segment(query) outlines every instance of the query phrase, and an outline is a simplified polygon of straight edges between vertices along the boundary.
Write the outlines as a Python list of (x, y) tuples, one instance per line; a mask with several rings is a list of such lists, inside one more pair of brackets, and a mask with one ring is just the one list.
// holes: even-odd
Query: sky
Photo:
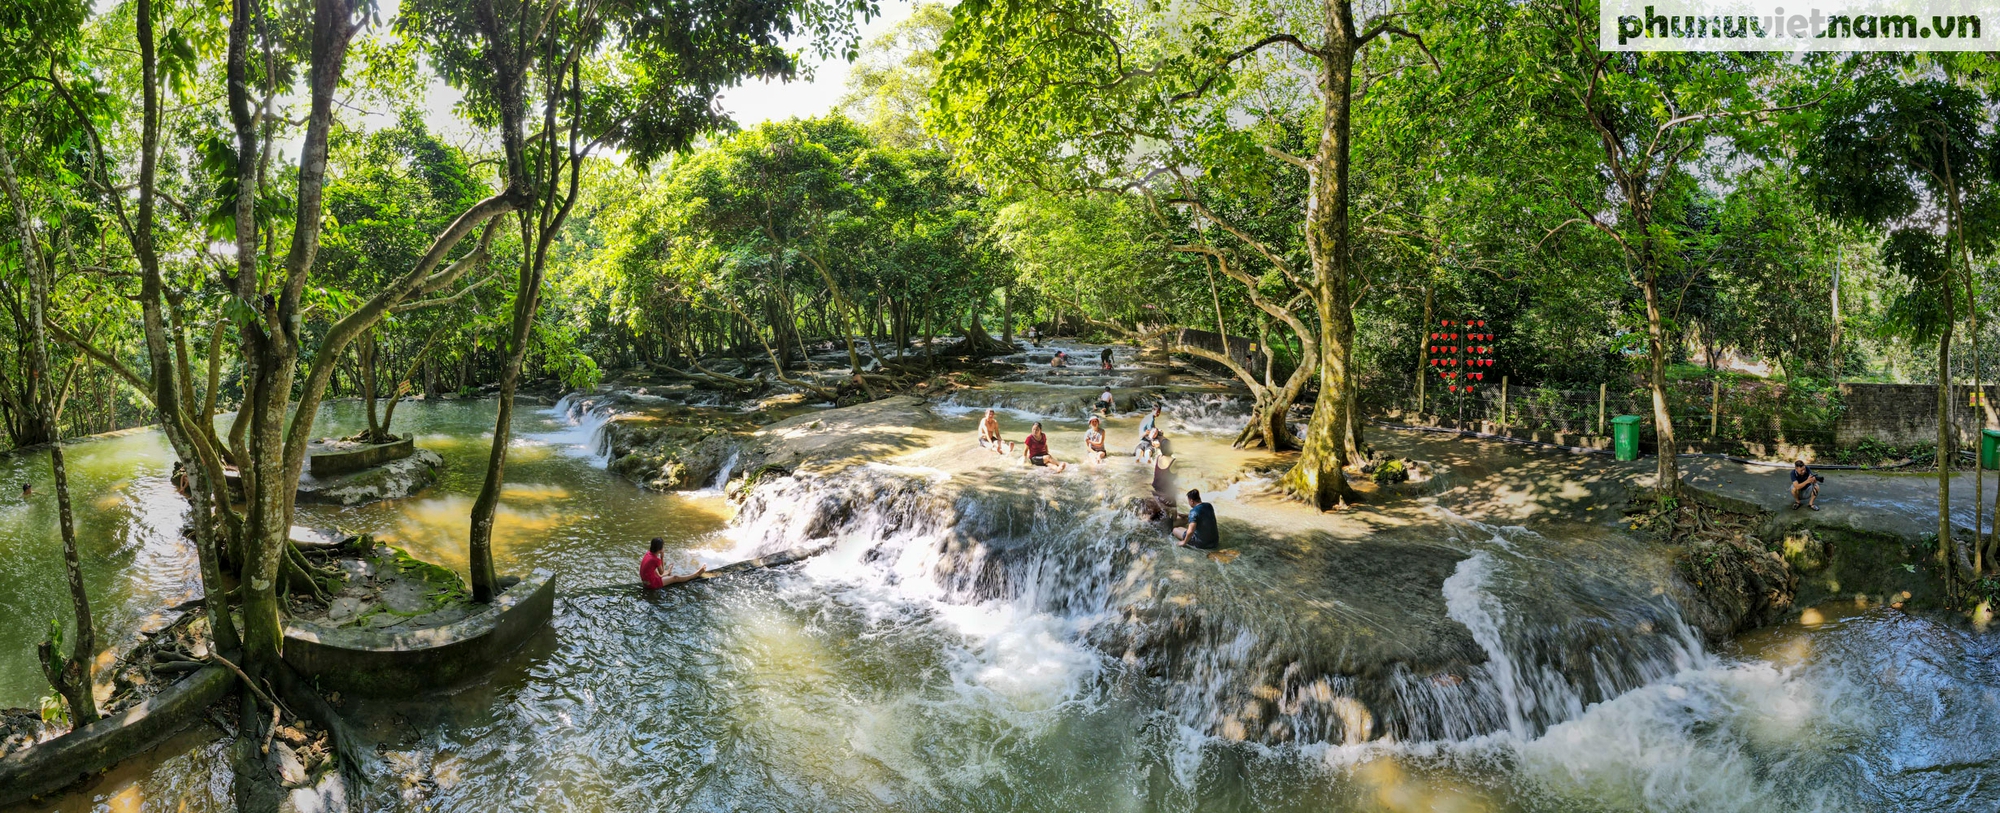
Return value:
[[(817, 116), (831, 111), (845, 91), (845, 84), (852, 65), (837, 56), (828, 60), (807, 60), (813, 69), (812, 79), (785, 83), (753, 81), (721, 93), (720, 104), (746, 129), (764, 121)], [(861, 26), (863, 42), (871, 41), (912, 15), (916, 4), (910, 0), (881, 0), (881, 15)], [(803, 48), (807, 43), (793, 40), (790, 45)]]
[[(746, 129), (766, 121), (797, 117), (808, 118), (831, 112), (845, 91), (852, 64), (838, 57), (817, 60), (807, 53), (802, 61), (802, 77), (788, 83), (753, 80), (719, 94), (718, 104)], [(474, 132), (457, 119), (452, 109), (463, 95), (434, 77), (426, 92), (424, 117), (434, 133), (461, 147), (470, 147), (490, 134)], [(913, 14), (916, 0), (879, 0), (881, 14), (859, 27), (863, 42), (870, 42)], [(361, 116), (361, 127), (373, 129), (394, 125), (395, 115), (393, 110), (365, 110)], [(399, 6), (398, 0), (387, 0), (379, 5), (382, 20), (392, 19)], [(301, 142), (295, 137), (282, 144), (295, 159)], [(805, 53), (810, 40), (789, 39), (787, 45)]]

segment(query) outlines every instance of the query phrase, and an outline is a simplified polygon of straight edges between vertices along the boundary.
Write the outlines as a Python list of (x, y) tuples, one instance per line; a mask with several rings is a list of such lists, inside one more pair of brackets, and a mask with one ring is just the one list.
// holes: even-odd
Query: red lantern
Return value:
[(1448, 326), (1451, 324), (1450, 320), (1442, 320), (1440, 324), (1444, 326)]

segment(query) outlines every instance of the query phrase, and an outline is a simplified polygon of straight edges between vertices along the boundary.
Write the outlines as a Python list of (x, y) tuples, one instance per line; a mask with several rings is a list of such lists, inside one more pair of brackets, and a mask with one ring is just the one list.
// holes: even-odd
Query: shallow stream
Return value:
[[(602, 470), (593, 416), (544, 407), (519, 410), (496, 546), (502, 572), (551, 568), (563, 586), (553, 627), (486, 682), (432, 697), (345, 703), (379, 753), (368, 809), (428, 810), (1130, 811), (1959, 810), (2000, 806), (2000, 638), (1877, 607), (1829, 606), (1711, 652), (1680, 624), (1672, 603), (1648, 592), (1647, 558), (1610, 533), (1564, 538), (1477, 524), (1433, 508), (1428, 542), (1447, 553), (1434, 603), (1485, 660), (1457, 676), (1413, 679), (1401, 696), (1402, 742), (1351, 735), (1386, 728), (1329, 683), (1264, 686), (1259, 653), (1306, 641), (1368, 605), (1357, 597), (1304, 595), (1282, 580), (1310, 563), (1244, 560), (1245, 566), (1144, 558), (1148, 535), (1084, 475), (935, 512), (923, 501), (931, 471), (877, 465), (840, 484), (782, 480), (763, 486), (740, 515), (718, 495), (650, 495)], [(77, 443), (70, 454), (90, 586), (107, 644), (199, 590), (190, 547), (176, 532), (185, 506), (165, 484), (170, 454), (154, 432)], [(301, 507), (300, 523), (376, 533), (420, 556), (463, 568), (467, 515), (489, 437), (492, 401), (402, 405), (397, 425), (448, 461), (439, 485), (412, 499), (359, 508)], [(18, 502), (0, 503), (0, 705), (31, 705), (41, 693), (32, 644), (65, 606), (50, 497)], [(227, 811), (228, 764), (216, 733), (204, 727), (62, 799), (58, 810)], [(1114, 646), (1134, 595), (1170, 567), (1213, 569), (1179, 594), (1231, 618), (1161, 668)], [(710, 582), (648, 598), (597, 586), (632, 581), (645, 538), (666, 536), (672, 561), (716, 562), (830, 532), (840, 544), (801, 567)], [(964, 574), (944, 552), (971, 534), (1047, 544), (997, 549), (1006, 566)], [(0, 458), (0, 485), (46, 474), (45, 456)], [(349, 431), (360, 421), (354, 403), (323, 412), (324, 434)], [(821, 515), (841, 500), (860, 501), (829, 524)], [(1245, 719), (1284, 725), (1278, 734), (1244, 729)], [(969, 432), (970, 415), (938, 419)]]

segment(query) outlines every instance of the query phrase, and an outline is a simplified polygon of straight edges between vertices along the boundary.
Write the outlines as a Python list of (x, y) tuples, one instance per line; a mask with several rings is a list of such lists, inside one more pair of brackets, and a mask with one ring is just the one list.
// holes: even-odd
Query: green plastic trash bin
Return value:
[(1640, 431), (1644, 419), (1639, 415), (1620, 415), (1612, 418), (1615, 458), (1620, 461), (1633, 461), (1638, 459)]
[(2000, 430), (1990, 429), (1982, 429), (1980, 445), (1980, 461), (1983, 468), (1991, 470), (2000, 470)]

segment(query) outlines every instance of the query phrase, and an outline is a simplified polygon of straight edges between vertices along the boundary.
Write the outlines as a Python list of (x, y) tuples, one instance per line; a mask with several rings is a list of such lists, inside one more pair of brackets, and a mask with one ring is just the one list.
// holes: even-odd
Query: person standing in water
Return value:
[(1047, 437), (1040, 422), (1036, 422), (1024, 443), (1024, 454), (1028, 463), (1035, 466), (1048, 467), (1059, 473), (1066, 471), (1066, 465), (1053, 457), (1049, 450)]
[(1113, 348), (1107, 345), (1101, 352), (1101, 369), (1105, 371), (1111, 371), (1113, 368)]
[(985, 413), (979, 424), (979, 442), (982, 448), (989, 448), (997, 454), (1005, 454), (1006, 444), (1000, 434), (1000, 428), (994, 410), (989, 408)]
[(683, 583), (702, 577), (706, 572), (706, 566), (700, 566), (690, 574), (683, 576), (671, 576), (667, 570), (661, 555), (664, 545), (664, 538), (656, 537), (651, 540), (648, 552), (642, 556), (640, 567), (640, 577), (642, 586), (649, 590), (658, 589), (671, 585)]
[(1086, 459), (1095, 463), (1102, 463), (1107, 459), (1106, 441), (1100, 418), (1094, 416), (1089, 419), (1089, 428), (1084, 437), (1086, 449)]
[(1135, 448), (1135, 460), (1143, 464), (1151, 462), (1159, 456), (1163, 442), (1163, 434), (1158, 426), (1158, 420), (1162, 412), (1162, 406), (1156, 405), (1154, 409), (1143, 418), (1139, 430), (1139, 438)]
[(1219, 548), (1219, 535), (1216, 524), (1216, 516), (1212, 505), (1202, 501), (1199, 491), (1191, 488), (1187, 493), (1191, 506), (1187, 515), (1188, 525), (1173, 529), (1173, 535), (1179, 545), (1204, 550), (1215, 550)]

